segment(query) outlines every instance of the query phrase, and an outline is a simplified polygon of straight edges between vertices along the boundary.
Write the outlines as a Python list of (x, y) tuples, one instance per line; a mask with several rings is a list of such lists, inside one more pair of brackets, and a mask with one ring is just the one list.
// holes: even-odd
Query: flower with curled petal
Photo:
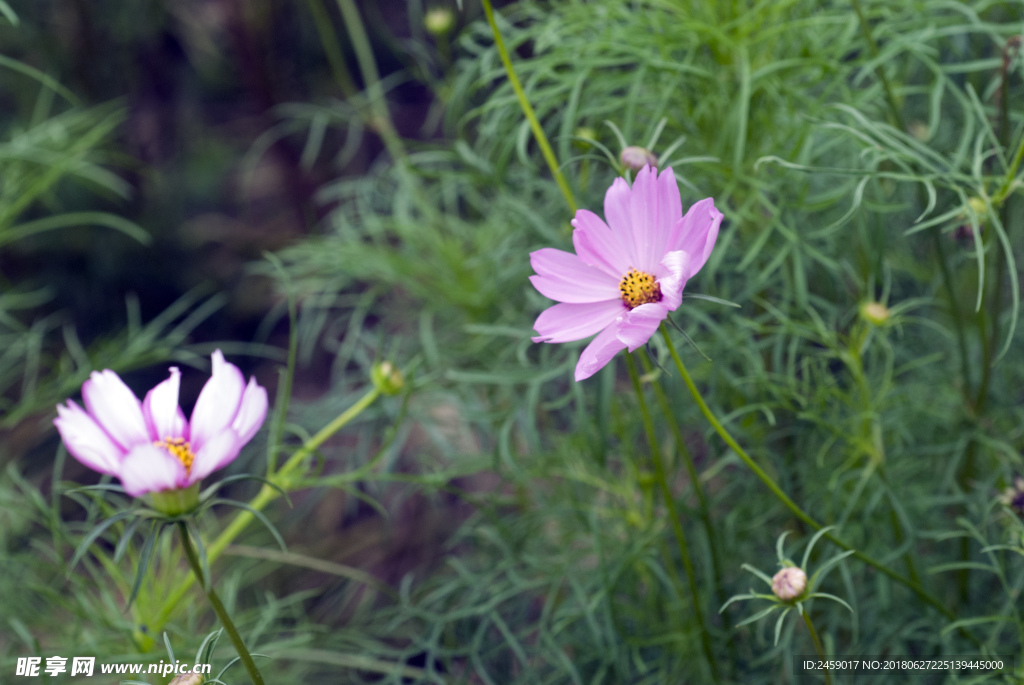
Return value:
[(589, 210), (578, 210), (572, 222), (575, 254), (547, 247), (531, 253), (531, 264), (537, 274), (529, 278), (540, 294), (560, 302), (542, 312), (533, 326), (538, 333), (533, 342), (562, 343), (597, 335), (581, 354), (574, 376), (580, 382), (600, 370), (622, 349), (634, 350), (646, 343), (669, 313), (681, 306), (684, 284), (705, 264), (716, 241), (723, 216), (710, 197), (698, 202), (682, 215), (680, 192), (671, 167), (659, 173), (647, 165), (637, 175), (632, 187), (622, 178), (617, 178), (606, 193), (604, 204), (605, 221)]
[(142, 403), (114, 371), (93, 372), (82, 388), (85, 409), (70, 400), (57, 407), (58, 415), (54, 422), (69, 452), (79, 461), (93, 470), (119, 478), (125, 491), (136, 498), (151, 493), (186, 490), (235, 459), (243, 446), (251, 440), (264, 421), (268, 406), (267, 391), (252, 378), (246, 385), (242, 372), (226, 360), (218, 349), (212, 356), (212, 375), (201, 391), (190, 419), (186, 420), (178, 404), (180, 373), (178, 368), (170, 367), (170, 377), (150, 390)]

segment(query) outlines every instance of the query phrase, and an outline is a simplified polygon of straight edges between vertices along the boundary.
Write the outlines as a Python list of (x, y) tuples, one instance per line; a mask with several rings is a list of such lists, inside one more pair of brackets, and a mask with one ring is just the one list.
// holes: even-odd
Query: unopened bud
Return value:
[(807, 577), (804, 571), (800, 567), (785, 567), (776, 573), (772, 580), (772, 591), (778, 598), (784, 601), (791, 601), (801, 596), (806, 589), (807, 581)]
[(181, 674), (175, 677), (168, 685), (203, 685), (204, 679), (202, 675), (194, 673), (188, 674)]
[(400, 393), (404, 386), (404, 377), (400, 370), (387, 360), (374, 365), (371, 370), (371, 379), (373, 383), (380, 392), (386, 395), (394, 395)]
[(968, 203), (970, 208), (977, 217), (979, 224), (983, 223), (988, 213), (988, 207), (982, 198), (976, 196), (969, 198)]
[(650, 151), (644, 148), (637, 146), (630, 146), (623, 149), (620, 155), (620, 161), (623, 166), (629, 169), (639, 170), (649, 165), (655, 167), (658, 165), (658, 158)]
[(890, 319), (891, 313), (889, 309), (881, 303), (872, 301), (863, 303), (860, 308), (860, 314), (863, 319), (876, 326), (882, 326)]
[(918, 140), (924, 142), (930, 138), (931, 132), (930, 127), (925, 123), (919, 120), (915, 120), (909, 124), (908, 129), (911, 135)]
[(575, 132), (575, 139), (573, 142), (574, 146), (582, 150), (590, 149), (592, 145), (591, 141), (596, 140), (597, 133), (594, 129), (586, 126), (581, 126)]
[(432, 8), (424, 15), (424, 26), (428, 32), (435, 36), (441, 36), (446, 35), (454, 28), (455, 20), (454, 14), (449, 8)]

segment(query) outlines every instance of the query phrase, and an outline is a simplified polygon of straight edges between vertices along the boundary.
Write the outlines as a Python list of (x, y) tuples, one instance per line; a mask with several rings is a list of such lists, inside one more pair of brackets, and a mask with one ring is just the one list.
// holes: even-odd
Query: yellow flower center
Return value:
[(642, 304), (658, 302), (662, 300), (662, 295), (660, 286), (653, 275), (630, 268), (620, 282), (619, 288), (623, 302), (630, 310)]
[(186, 470), (186, 474), (190, 474), (190, 470), (194, 459), (194, 454), (191, 449), (190, 443), (181, 438), (166, 437), (161, 441), (154, 442), (155, 446), (165, 449), (182, 463)]

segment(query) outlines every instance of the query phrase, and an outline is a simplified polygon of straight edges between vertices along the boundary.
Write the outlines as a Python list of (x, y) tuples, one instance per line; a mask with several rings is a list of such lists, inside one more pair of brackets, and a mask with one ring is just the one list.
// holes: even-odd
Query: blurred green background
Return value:
[[(124, 611), (139, 541), (113, 569), (90, 557), (68, 569), (76, 545), (115, 506), (68, 490), (97, 478), (64, 454), (51, 423), (55, 404), (75, 395), (91, 369), (113, 368), (140, 394), (181, 363), (186, 413), (206, 378), (205, 361), (216, 347), (275, 394), (291, 331), (297, 336), (298, 365), (284, 449), (291, 450), (363, 394), (373, 362), (388, 358), (408, 372), (406, 393), (379, 402), (325, 446), (312, 467), (321, 484), (267, 510), (289, 550), (256, 525), (215, 566), (216, 581), (273, 682), (641, 683), (712, 682), (663, 508), (655, 493), (637, 401), (618, 360), (585, 384), (571, 381), (580, 345), (534, 345), (530, 324), (549, 302), (529, 287), (529, 251), (544, 247), (571, 249), (570, 214), (523, 117), (477, 2), (224, 0), (9, 2), (0, 4), (0, 437), (0, 681), (20, 656), (67, 652), (125, 661), (167, 658), (153, 622), (161, 595), (184, 571), (167, 539), (140, 600)], [(712, 407), (793, 499), (852, 543), (930, 588), (953, 618), (860, 563), (844, 561), (824, 583), (854, 607), (810, 605), (827, 649), (835, 654), (1021, 654), (1021, 512), (995, 498), (1018, 474), (1024, 430), (1024, 378), (1017, 321), (1022, 210), (1016, 198), (1022, 134), (1019, 3), (987, 1), (566, 1), (498, 3), (498, 27), (579, 205), (598, 212), (626, 144), (646, 146), (680, 178), (684, 206), (710, 195), (727, 217), (711, 260), (686, 290), (737, 302), (740, 310), (689, 299), (674, 318), (709, 359), (677, 341)], [(814, 653), (802, 625), (791, 617), (775, 645), (774, 620), (736, 628), (761, 607), (721, 604), (756, 581), (740, 564), (773, 573), (775, 539), (788, 529), (795, 559), (813, 532), (786, 511), (709, 430), (673, 370), (663, 343), (651, 342), (679, 432), (660, 414), (656, 424), (695, 556), (703, 611), (711, 617), (721, 682), (796, 682), (793, 655)], [(216, 622), (195, 595), (159, 626), (179, 654), (194, 652)], [(710, 499), (711, 536), (681, 462), (690, 451)], [(264, 472), (267, 430), (226, 473)], [(876, 327), (858, 314), (872, 300), (887, 305), (892, 318)], [(383, 466), (362, 483), (340, 477), (378, 455)], [(226, 518), (207, 515), (203, 533), (216, 534)], [(98, 544), (109, 553), (123, 530), (115, 527)], [(447, 28), (426, 20), (437, 9), (448, 11)], [(231, 492), (245, 500), (257, 486), (240, 483)], [(226, 643), (214, 655), (221, 667), (233, 657)], [(836, 552), (820, 543), (812, 567)], [(913, 682), (962, 682), (940, 673)]]

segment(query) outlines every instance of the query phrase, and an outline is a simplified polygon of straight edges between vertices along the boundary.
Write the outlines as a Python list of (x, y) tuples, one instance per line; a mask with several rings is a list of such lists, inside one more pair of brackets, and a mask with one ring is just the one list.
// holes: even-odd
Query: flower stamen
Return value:
[(185, 468), (186, 474), (190, 474), (191, 467), (195, 456), (191, 449), (190, 443), (181, 438), (166, 437), (161, 441), (155, 441), (154, 445), (164, 449), (181, 462)]
[(642, 304), (658, 302), (662, 300), (661, 286), (656, 281), (653, 275), (630, 268), (620, 282), (619, 288), (623, 302), (630, 310)]

